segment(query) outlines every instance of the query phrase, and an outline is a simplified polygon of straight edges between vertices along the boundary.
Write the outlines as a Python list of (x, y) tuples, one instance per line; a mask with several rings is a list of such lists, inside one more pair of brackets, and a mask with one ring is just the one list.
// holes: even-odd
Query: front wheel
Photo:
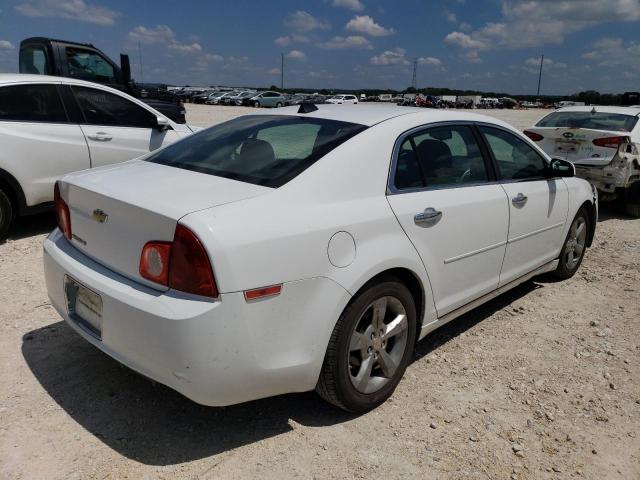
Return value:
[(416, 331), (416, 308), (412, 295), (405, 285), (394, 278), (389, 277), (373, 285), (357, 296), (342, 314), (332, 333), (317, 386), (316, 391), (323, 399), (342, 409), (357, 413), (368, 411), (378, 406), (391, 396), (404, 373), (413, 353)]
[(12, 223), (14, 212), (10, 200), (4, 191), (0, 189), (0, 242), (3, 242), (7, 237), (11, 223)]
[(584, 257), (586, 249), (587, 237), (589, 229), (589, 217), (585, 208), (581, 208), (576, 215), (572, 223), (566, 238), (561, 252), (557, 269), (553, 272), (556, 277), (562, 279), (567, 279), (572, 277), (578, 269)]
[(279, 102), (277, 103), (276, 104), (276, 108), (280, 108), (284, 105), (283, 104)]
[(254, 107), (256, 108), (260, 108), (260, 103), (259, 101), (255, 101), (254, 103)]

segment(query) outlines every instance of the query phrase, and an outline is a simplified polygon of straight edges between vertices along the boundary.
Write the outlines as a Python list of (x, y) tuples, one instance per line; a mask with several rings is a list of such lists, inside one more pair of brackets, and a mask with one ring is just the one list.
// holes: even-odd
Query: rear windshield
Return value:
[(554, 127), (581, 128), (629, 132), (633, 129), (638, 120), (637, 116), (613, 113), (597, 112), (589, 112), (580, 111), (576, 112), (554, 112), (539, 121), (536, 126), (541, 127)]
[(147, 161), (269, 187), (278, 188), (294, 178), (326, 154), (352, 137), (366, 129), (363, 125), (323, 119), (292, 116), (252, 115), (237, 118), (194, 134), (175, 144), (171, 145), (148, 157)]

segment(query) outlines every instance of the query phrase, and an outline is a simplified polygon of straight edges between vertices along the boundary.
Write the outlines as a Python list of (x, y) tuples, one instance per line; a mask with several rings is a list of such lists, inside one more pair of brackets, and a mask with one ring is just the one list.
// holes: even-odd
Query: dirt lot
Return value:
[[(608, 208), (601, 213), (595, 244), (587, 253), (583, 266), (573, 279), (558, 283), (545, 278), (529, 282), (431, 334), (422, 342), (395, 395), (383, 406), (363, 416), (351, 416), (327, 406), (313, 394), (289, 395), (226, 408), (206, 408), (193, 403), (161, 385), (155, 385), (124, 368), (85, 342), (61, 321), (48, 302), (43, 280), (40, 245), (54, 222), (49, 214), (19, 221), (13, 237), (0, 250), (0, 479), (228, 478), (388, 478), (489, 479), (640, 479), (640, 220), (632, 220)], [(188, 117), (195, 124), (205, 125), (249, 110), (235, 108), (191, 106)], [(523, 129), (544, 112), (499, 111), (494, 113)]]

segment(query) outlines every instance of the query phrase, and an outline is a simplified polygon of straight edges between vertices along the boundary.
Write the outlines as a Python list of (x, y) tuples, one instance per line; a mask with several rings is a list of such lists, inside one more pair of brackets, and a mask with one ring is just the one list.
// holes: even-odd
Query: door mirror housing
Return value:
[(165, 131), (171, 128), (170, 125), (169, 120), (165, 117), (161, 116), (157, 116), (156, 119), (156, 129), (159, 131)]
[(563, 159), (555, 158), (550, 161), (549, 167), (549, 177), (575, 177), (575, 167), (572, 162)]

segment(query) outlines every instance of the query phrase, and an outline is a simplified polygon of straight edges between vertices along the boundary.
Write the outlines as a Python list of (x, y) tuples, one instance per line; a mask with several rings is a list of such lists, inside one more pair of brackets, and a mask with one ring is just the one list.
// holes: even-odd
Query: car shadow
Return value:
[[(110, 447), (126, 457), (150, 465), (171, 465), (204, 458), (291, 431), (296, 423), (306, 426), (328, 426), (348, 421), (356, 417), (332, 407), (324, 402), (312, 392), (279, 396), (234, 406), (214, 408), (198, 405), (169, 388), (146, 379), (126, 368), (82, 339), (65, 322), (61, 321), (32, 331), (23, 336), (22, 352), (27, 364), (43, 388), (75, 421)], [(533, 282), (527, 282), (447, 324), (429, 335), (417, 345), (414, 361), (418, 360), (511, 303), (541, 286)]]
[(9, 232), (8, 240), (18, 240), (37, 235), (49, 233), (56, 228), (56, 221), (55, 214), (51, 211), (17, 218), (13, 223)]
[[(614, 219), (625, 220), (634, 220), (635, 218), (631, 216), (626, 213), (624, 205), (622, 201), (614, 201), (610, 202), (599, 203), (598, 219), (598, 223), (599, 223)], [(597, 230), (596, 233), (597, 236)]]

